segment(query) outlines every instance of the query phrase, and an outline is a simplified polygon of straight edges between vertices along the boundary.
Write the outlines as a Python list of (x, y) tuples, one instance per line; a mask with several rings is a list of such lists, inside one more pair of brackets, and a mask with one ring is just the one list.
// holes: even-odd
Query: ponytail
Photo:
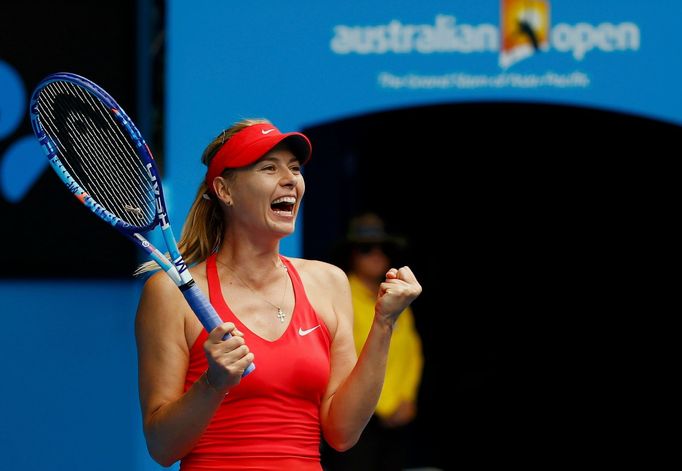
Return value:
[(214, 251), (220, 246), (225, 229), (225, 219), (221, 208), (215, 198), (205, 199), (208, 189), (206, 183), (202, 182), (186, 219), (178, 245), (180, 251), (186, 263), (190, 266), (205, 260)]
[[(225, 227), (224, 218), (220, 207), (214, 199), (206, 199), (207, 189), (206, 183), (202, 181), (183, 227), (181, 237), (178, 243), (178, 248), (188, 266), (191, 266), (206, 259), (220, 244)], [(149, 261), (140, 265), (133, 275), (137, 276), (150, 271), (158, 270), (159, 266), (153, 261)]]

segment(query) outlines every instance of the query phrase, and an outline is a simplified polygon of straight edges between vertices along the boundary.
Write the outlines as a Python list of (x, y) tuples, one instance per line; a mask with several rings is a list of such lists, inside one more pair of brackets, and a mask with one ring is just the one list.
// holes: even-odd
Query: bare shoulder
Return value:
[[(169, 302), (176, 303), (184, 299), (181, 292), (168, 275), (161, 270), (159, 270), (148, 278), (145, 282), (142, 294), (142, 301), (149, 298), (156, 303), (163, 302)], [(190, 268), (190, 272), (197, 285), (206, 293), (208, 284), (205, 269), (205, 261)]]
[(305, 286), (323, 285), (327, 287), (334, 286), (342, 286), (348, 283), (346, 274), (337, 266), (321, 261), (296, 258), (290, 258), (290, 260), (299, 274)]
[(184, 330), (186, 314), (185, 310), (186, 302), (180, 291), (175, 284), (164, 272), (160, 271), (149, 277), (144, 284), (137, 311), (135, 326), (138, 339), (150, 337), (167, 336), (167, 338), (184, 339)]
[(143, 291), (143, 296), (162, 296), (170, 294), (173, 289), (177, 289), (176, 285), (173, 282), (161, 269), (153, 274), (145, 281)]
[(291, 262), (298, 273), (304, 286), (308, 299), (316, 312), (325, 323), (333, 339), (334, 338), (339, 324), (339, 320), (343, 318), (352, 318), (352, 308), (350, 304), (350, 290), (347, 276), (341, 269), (329, 263), (313, 260), (291, 258)]

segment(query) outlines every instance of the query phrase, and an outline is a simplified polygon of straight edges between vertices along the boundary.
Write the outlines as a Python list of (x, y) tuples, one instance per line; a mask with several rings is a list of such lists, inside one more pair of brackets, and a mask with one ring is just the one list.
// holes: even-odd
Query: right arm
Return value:
[[(185, 456), (197, 442), (230, 388), (239, 383), (243, 371), (253, 360), (253, 356), (245, 345), (243, 339), (231, 323), (223, 324), (212, 331), (204, 346), (209, 365), (209, 370), (184, 393), (184, 383), (189, 361), (189, 348), (185, 335), (185, 322), (194, 316), (181, 293), (169, 278), (163, 273), (157, 273), (145, 283), (136, 317), (136, 335), (138, 355), (139, 387), (145, 437), (150, 455), (162, 465), (168, 466)], [(230, 340), (222, 341), (222, 337), (229, 332), (235, 334)], [(208, 373), (211, 385), (205, 380)]]

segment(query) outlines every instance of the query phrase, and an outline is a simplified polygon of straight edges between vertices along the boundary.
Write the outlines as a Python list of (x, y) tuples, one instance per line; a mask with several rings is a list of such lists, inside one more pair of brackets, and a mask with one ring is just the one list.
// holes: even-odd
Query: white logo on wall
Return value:
[[(358, 26), (338, 25), (334, 27), (334, 35), (330, 44), (331, 50), (338, 54), (394, 54), (416, 53), (427, 54), (436, 53), (478, 53), (499, 51), (499, 31), (496, 25), (485, 23), (475, 25), (463, 23), (458, 24), (454, 15), (437, 14), (433, 24), (405, 24), (395, 19), (386, 24), (370, 26)], [(615, 24), (606, 22), (596, 25), (582, 22), (575, 25), (560, 23), (552, 27), (550, 39), (551, 48), (561, 53), (571, 53), (574, 59), (580, 61), (591, 51), (596, 50), (606, 53), (620, 51), (637, 51), (640, 47), (640, 31), (636, 23), (626, 22)]]
[[(432, 24), (413, 24), (394, 19), (384, 24), (355, 26), (351, 25), (336, 25), (333, 29), (334, 33), (329, 48), (336, 54), (343, 55), (356, 54), (360, 55), (413, 54), (455, 54), (500, 53), (500, 30), (496, 25), (488, 23), (470, 24), (458, 22), (456, 16), (437, 13)], [(531, 88), (546, 86), (553, 87), (588, 87), (590, 78), (580, 71), (562, 75), (552, 72), (541, 74), (516, 74), (474, 75), (457, 72), (438, 75), (398, 75), (382, 71), (378, 77), (380, 86), (388, 88), (499, 88), (508, 87)], [(585, 22), (575, 24), (559, 23), (554, 25), (549, 32), (549, 46), (546, 50), (570, 55), (576, 61), (581, 61), (590, 53), (597, 52), (606, 53), (640, 50), (640, 30), (637, 24), (630, 22), (613, 23), (605, 22), (596, 25)], [(498, 64), (505, 71), (517, 61), (509, 61), (500, 54)]]

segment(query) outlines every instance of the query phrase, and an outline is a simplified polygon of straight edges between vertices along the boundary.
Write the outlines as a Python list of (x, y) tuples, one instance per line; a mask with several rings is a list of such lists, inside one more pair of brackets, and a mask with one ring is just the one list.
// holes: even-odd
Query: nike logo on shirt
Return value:
[(318, 325), (312, 328), (305, 330), (304, 330), (299, 327), (298, 332), (298, 333), (300, 336), (304, 336), (309, 334), (315, 330), (320, 327), (319, 323)]

